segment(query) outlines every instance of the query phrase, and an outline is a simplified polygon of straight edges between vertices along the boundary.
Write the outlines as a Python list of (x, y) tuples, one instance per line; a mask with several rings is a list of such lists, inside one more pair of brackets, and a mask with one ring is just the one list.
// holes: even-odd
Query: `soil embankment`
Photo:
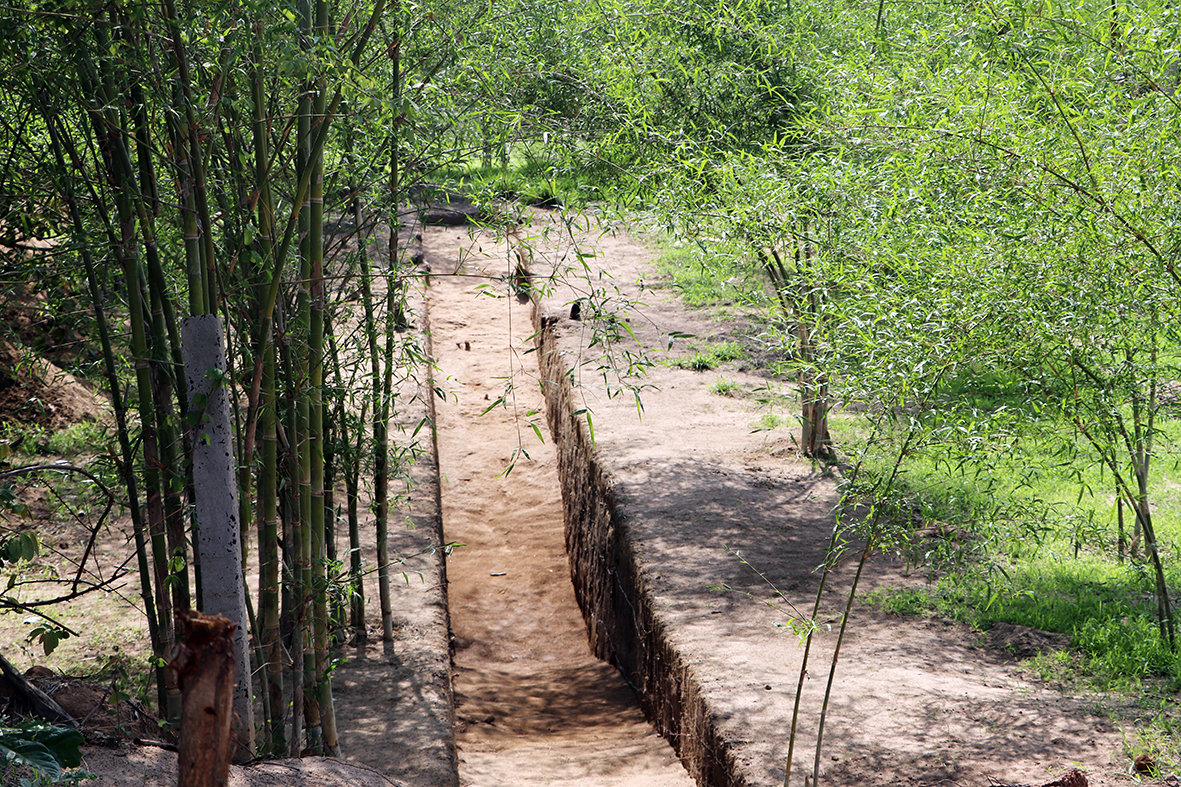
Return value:
[[(638, 289), (634, 282), (652, 276), (651, 255), (623, 233), (584, 238), (595, 264), (613, 275), (560, 289), (542, 302), (538, 325), (546, 329), (541, 350), (552, 427), (558, 444), (573, 578), (596, 652), (619, 667), (640, 696), (645, 709), (702, 785), (783, 785), (788, 736), (803, 649), (792, 628), (817, 595), (817, 573), (833, 523), (834, 482), (794, 455), (790, 388), (728, 368), (724, 373), (733, 396), (719, 396), (714, 385), (720, 373), (689, 372), (670, 363), (685, 353), (683, 342), (666, 354), (667, 335), (692, 334), (701, 342), (733, 338), (744, 326), (718, 323), (684, 309), (672, 293)], [(1092, 714), (1090, 703), (1027, 679), (1004, 652), (991, 648), (974, 632), (945, 622), (884, 615), (859, 605), (842, 649), (818, 764), (824, 785), (897, 784), (1043, 784), (1075, 766), (1086, 770), (1092, 787), (1123, 783), (1122, 740), (1107, 720)], [(630, 395), (610, 395), (600, 376), (602, 345), (586, 320), (570, 320), (570, 300), (585, 296), (601, 281), (613, 281), (624, 297), (645, 302), (629, 321), (641, 344), (617, 348), (646, 352), (653, 365), (644, 380), (642, 419)], [(804, 684), (792, 785), (813, 771), (817, 723), (844, 597), (855, 566), (839, 568), (826, 592)], [(878, 559), (862, 579), (862, 593), (880, 584), (916, 583), (894, 561)], [(787, 425), (770, 431), (756, 428), (776, 397)], [(575, 414), (588, 408), (594, 413), (593, 441), (585, 419)]]

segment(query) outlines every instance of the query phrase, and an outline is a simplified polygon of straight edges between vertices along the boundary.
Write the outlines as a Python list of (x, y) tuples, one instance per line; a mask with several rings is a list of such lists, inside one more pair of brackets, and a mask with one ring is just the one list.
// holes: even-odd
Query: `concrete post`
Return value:
[(234, 632), (236, 657), (234, 707), (237, 748), (235, 762), (253, 758), (255, 749), (252, 694), (244, 581), (242, 575), (240, 533), (233, 438), (227, 389), (223, 383), (226, 367), (224, 340), (220, 320), (216, 315), (201, 315), (182, 320), (182, 340), (186, 381), (191, 411), (201, 414), (199, 425), (193, 426), (193, 474), (197, 530), (196, 547), (202, 574), (202, 613), (225, 617), (237, 625)]

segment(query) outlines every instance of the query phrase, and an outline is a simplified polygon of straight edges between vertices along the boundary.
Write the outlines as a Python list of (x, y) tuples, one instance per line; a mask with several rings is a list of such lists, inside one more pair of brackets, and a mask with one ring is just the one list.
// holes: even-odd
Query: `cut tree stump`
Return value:
[(235, 686), (235, 661), (234, 642), (236, 625), (225, 617), (208, 616), (196, 611), (185, 611), (178, 614), (184, 635), (175, 658), (168, 666), (176, 672), (182, 693), (182, 704), (178, 754), (178, 787), (224, 787), (228, 784), (233, 748), (233, 706)]

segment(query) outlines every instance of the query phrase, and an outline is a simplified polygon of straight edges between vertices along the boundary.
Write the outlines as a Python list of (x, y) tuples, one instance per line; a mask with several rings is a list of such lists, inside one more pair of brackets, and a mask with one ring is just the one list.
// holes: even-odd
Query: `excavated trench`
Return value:
[(593, 454), (571, 400), (560, 357), (547, 342), (535, 302), (508, 297), (488, 297), (507, 267), (505, 247), (486, 255), (466, 235), (450, 231), (457, 248), (453, 260), (435, 259), (428, 299), (436, 388), (447, 395), (435, 402), (444, 539), (458, 543), (446, 561), (461, 785), (568, 785), (676, 787), (693, 784), (730, 784), (719, 750), (708, 731), (708, 715), (666, 646), (647, 606), (624, 528), (613, 518), (609, 487), (594, 465)]
[(594, 445), (568, 373), (566, 357), (554, 328), (556, 321), (537, 309), (534, 315), (540, 367), (546, 386), (547, 418), (558, 449), (558, 464), (564, 508), (565, 535), (572, 582), (595, 655), (614, 665), (633, 690), (650, 722), (672, 745), (689, 774), (702, 787), (738, 787), (745, 783), (733, 756), (715, 726), (714, 716), (689, 668), (670, 643), (645, 584), (626, 518), (618, 512), (610, 480), (597, 460)]

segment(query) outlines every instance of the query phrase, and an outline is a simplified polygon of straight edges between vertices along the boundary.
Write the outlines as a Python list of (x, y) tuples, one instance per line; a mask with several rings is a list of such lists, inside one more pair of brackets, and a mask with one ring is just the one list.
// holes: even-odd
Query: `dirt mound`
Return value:
[(124, 739), (166, 739), (171, 737), (158, 720), (142, 703), (119, 692), (114, 683), (105, 684), (80, 678), (58, 675), (43, 667), (35, 667), (26, 674), (32, 683), (54, 699), (65, 712), (78, 721), (89, 743), (105, 744)]
[(31, 424), (56, 431), (81, 421), (105, 419), (108, 414), (102, 399), (75, 378), (46, 359), (31, 355), (9, 344), (0, 341), (0, 422)]
[(1048, 632), (1024, 626), (1005, 623), (997, 623), (989, 630), (987, 640), (989, 645), (994, 648), (1005, 650), (1018, 660), (1030, 658), (1046, 651), (1068, 650), (1070, 643), (1070, 637), (1064, 634)]
[[(119, 692), (113, 682), (108, 684), (75, 677), (60, 675), (44, 667), (32, 667), (24, 674), (28, 682), (49, 696), (67, 714), (76, 721), (90, 744), (110, 745), (122, 740), (134, 738), (157, 740), (171, 737), (161, 727), (159, 721), (142, 703)], [(6, 677), (0, 676), (0, 703), (5, 711), (21, 715), (30, 712), (21, 694)]]

